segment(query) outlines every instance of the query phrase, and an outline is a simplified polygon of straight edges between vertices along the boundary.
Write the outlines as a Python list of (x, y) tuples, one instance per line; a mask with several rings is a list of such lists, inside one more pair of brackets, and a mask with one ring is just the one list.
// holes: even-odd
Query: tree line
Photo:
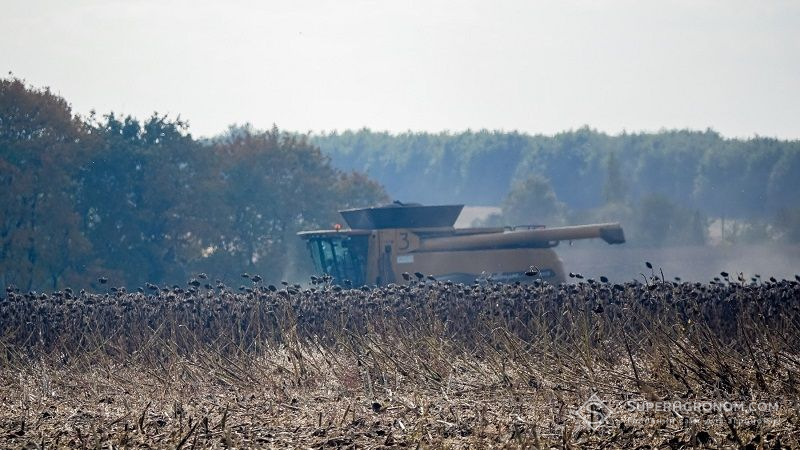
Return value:
[(339, 221), (338, 209), (376, 205), (394, 199), (430, 204), (455, 203), (502, 206), (502, 214), (487, 219), (484, 224), (544, 223), (552, 225), (608, 220), (622, 220), (632, 244), (705, 244), (711, 220), (727, 219), (730, 239), (800, 241), (800, 142), (765, 138), (727, 139), (710, 130), (609, 135), (586, 128), (547, 136), (513, 132), (411, 133), (392, 134), (367, 130), (309, 134), (236, 126), (211, 139), (194, 139), (185, 121), (157, 114), (143, 120), (111, 113), (81, 117), (73, 113), (68, 102), (48, 89), (27, 86), (22, 79), (0, 79), (0, 285), (15, 284), (23, 290), (95, 285), (102, 276), (111, 284), (131, 286), (182, 281), (192, 273), (205, 272), (237, 285), (240, 272), (258, 273), (267, 279), (288, 278), (305, 270), (308, 259), (296, 232), (303, 229), (326, 228)]
[(624, 220), (640, 243), (695, 243), (707, 241), (708, 225), (713, 221), (726, 220), (729, 238), (800, 241), (800, 142), (758, 137), (747, 139), (727, 139), (712, 131), (667, 130), (656, 133), (625, 133), (613, 136), (586, 127), (550, 136), (484, 130), (455, 133), (426, 133), (408, 132), (394, 135), (367, 129), (316, 134), (312, 138), (339, 168), (362, 171), (383, 184), (392, 197), (426, 203), (461, 203), (503, 206), (503, 215), (491, 220), (509, 223), (521, 222), (570, 223), (603, 219)]
[(0, 79), (0, 285), (14, 284), (21, 289), (56, 289), (65, 286), (97, 286), (99, 278), (108, 279), (109, 285), (140, 286), (150, 283), (184, 282), (190, 274), (204, 272), (238, 285), (241, 272), (259, 273), (266, 279), (279, 279), (301, 269), (307, 258), (295, 233), (301, 229), (328, 228), (338, 219), (338, 209), (375, 205), (388, 200), (382, 187), (361, 173), (339, 171), (308, 137), (279, 130), (256, 131), (249, 127), (232, 127), (227, 133), (210, 140), (193, 139), (184, 120), (155, 114), (145, 120), (111, 114), (80, 117), (74, 114), (66, 100), (48, 90), (27, 86), (22, 79)]

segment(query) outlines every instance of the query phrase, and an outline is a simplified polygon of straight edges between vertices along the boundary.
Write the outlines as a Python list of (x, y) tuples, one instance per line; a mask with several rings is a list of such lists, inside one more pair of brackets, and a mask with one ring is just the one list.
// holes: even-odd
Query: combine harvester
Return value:
[(610, 244), (620, 244), (625, 242), (623, 230), (618, 223), (609, 223), (550, 228), (540, 226), (469, 228), (458, 229), (453, 226), (464, 205), (427, 206), (397, 203), (388, 206), (340, 211), (350, 229), (319, 230), (297, 233), (306, 241), (317, 272), (332, 276), (336, 284), (369, 285), (384, 285), (402, 280), (403, 273), (419, 273), (440, 280), (469, 283), (481, 277), (503, 282), (532, 281), (525, 275), (533, 265), (539, 270), (537, 278), (553, 283), (565, 282), (563, 263), (553, 249), (561, 241), (600, 238)]

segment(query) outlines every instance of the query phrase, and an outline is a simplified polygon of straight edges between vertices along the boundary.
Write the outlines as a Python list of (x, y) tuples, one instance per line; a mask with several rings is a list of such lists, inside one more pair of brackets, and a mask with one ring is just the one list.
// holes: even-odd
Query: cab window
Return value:
[(332, 276), (335, 283), (340, 284), (348, 280), (355, 286), (363, 285), (365, 281), (365, 265), (368, 248), (367, 236), (321, 236), (309, 239), (308, 246), (317, 271)]

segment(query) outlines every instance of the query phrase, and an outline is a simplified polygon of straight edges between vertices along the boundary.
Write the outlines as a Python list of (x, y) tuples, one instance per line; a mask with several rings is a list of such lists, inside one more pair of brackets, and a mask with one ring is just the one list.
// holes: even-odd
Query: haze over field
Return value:
[(193, 135), (213, 136), (234, 122), (251, 122), (258, 128), (269, 128), (273, 122), (290, 131), (372, 128), (393, 131), (432, 131), (488, 128), (551, 134), (588, 125), (609, 133), (679, 128), (714, 129), (728, 137), (772, 136), (792, 140), (799, 136), (800, 2), (725, 1), (505, 2), (334, 2), (88, 1), (38, 0), (23, 2), (5, 1), (0, 21), (0, 68), (37, 86), (50, 86), (80, 113), (116, 111), (144, 118), (155, 111), (189, 119)]

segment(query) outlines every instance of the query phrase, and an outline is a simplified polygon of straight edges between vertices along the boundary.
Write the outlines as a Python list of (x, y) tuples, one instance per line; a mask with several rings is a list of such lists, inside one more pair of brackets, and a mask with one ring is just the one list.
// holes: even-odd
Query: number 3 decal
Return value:
[(400, 244), (398, 247), (399, 250), (405, 250), (409, 248), (410, 247), (410, 243), (408, 239), (408, 233), (406, 232), (401, 232), (400, 234), (399, 232), (400, 240)]

